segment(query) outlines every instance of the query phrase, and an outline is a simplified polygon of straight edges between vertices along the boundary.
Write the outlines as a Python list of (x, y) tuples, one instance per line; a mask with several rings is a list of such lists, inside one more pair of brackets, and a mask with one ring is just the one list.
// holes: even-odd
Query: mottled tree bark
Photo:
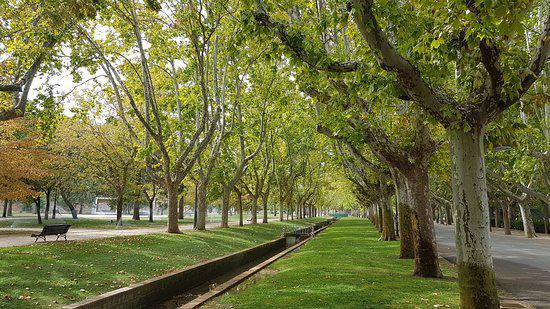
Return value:
[(396, 199), (399, 216), (398, 217), (398, 221), (400, 237), (400, 259), (410, 259), (414, 258), (414, 244), (412, 228), (411, 213), (410, 206), (409, 208), (408, 194), (404, 177), (396, 171), (392, 169), (392, 174), (396, 190)]
[(237, 200), (239, 217), (239, 226), (243, 226), (244, 222), (243, 219), (243, 212), (242, 197), (242, 193), (240, 190), (236, 189), (235, 190), (237, 196)]
[(536, 232), (535, 234), (533, 219), (530, 206), (526, 203), (519, 203), (520, 210), (523, 224), (523, 228), (525, 236), (525, 237), (530, 238), (532, 238), (536, 236)]
[(221, 223), (220, 227), (224, 228), (228, 228), (229, 226), (228, 222), (229, 214), (229, 210), (230, 198), (232, 189), (226, 185), (222, 185), (222, 216)]
[(251, 212), (251, 224), (253, 224), (254, 225), (258, 223), (257, 221), (258, 203), (258, 197), (254, 195), (252, 195)]
[(435, 239), (434, 226), (430, 201), (428, 172), (426, 168), (420, 166), (410, 171), (406, 176), (406, 181), (408, 192), (409, 202), (411, 209), (411, 219), (414, 243), (415, 263), (414, 275), (424, 277), (443, 277), (439, 266), (438, 259), (437, 247)]
[(386, 241), (392, 241), (396, 240), (394, 227), (392, 207), (391, 206), (391, 196), (387, 196), (380, 199), (380, 203), (382, 212), (382, 234), (379, 240)]
[(455, 215), (457, 261), (461, 302), (461, 308), (499, 308), (499, 301), (495, 281), (492, 258), (490, 253), (489, 214), (483, 144), (484, 128), (471, 128), (467, 133), (463, 128), (450, 131), (451, 139), (451, 151), (453, 166), (452, 174), (453, 200)]
[(195, 230), (205, 230), (206, 228), (207, 205), (207, 184), (200, 179), (197, 183), (197, 202), (198, 200), (197, 209), (197, 216)]
[(167, 191), (168, 199), (168, 230), (167, 228), (168, 233), (182, 233), (179, 229), (178, 218), (178, 194), (177, 185), (172, 182), (168, 182), (164, 185)]

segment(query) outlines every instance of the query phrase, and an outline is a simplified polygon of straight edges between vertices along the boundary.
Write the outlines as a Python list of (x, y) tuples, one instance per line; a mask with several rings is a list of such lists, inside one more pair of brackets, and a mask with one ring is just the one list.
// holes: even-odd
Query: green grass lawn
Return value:
[[(118, 228), (127, 229), (137, 228), (158, 227), (163, 227), (167, 225), (167, 221), (165, 218), (161, 219), (155, 219), (154, 222), (149, 222), (147, 216), (142, 216), (141, 220), (133, 220), (129, 218), (123, 218), (123, 223), (122, 227), (117, 227), (115, 223), (116, 219), (112, 218), (105, 219), (101, 218), (81, 218), (77, 219), (65, 218), (60, 218), (45, 220), (43, 220), (43, 224), (38, 224), (36, 217), (30, 217), (17, 217), (0, 220), (0, 228), (38, 228), (50, 224), (71, 224), (73, 228), (106, 229), (114, 229)], [(216, 223), (221, 221), (221, 216), (217, 215), (212, 215), (207, 217), (207, 223)], [(193, 224), (193, 218), (187, 217), (179, 220), (180, 224)], [(233, 215), (228, 218), (232, 222), (238, 221), (238, 216)], [(262, 218), (260, 215), (259, 219), (260, 223)], [(244, 221), (248, 219), (246, 215)], [(275, 217), (270, 217), (268, 218), (272, 219)]]
[[(38, 228), (44, 225), (59, 224), (70, 224), (74, 228), (106, 229), (116, 229), (116, 219), (101, 219), (81, 218), (77, 219), (65, 218), (43, 220), (43, 224), (38, 224), (36, 218), (24, 217), (26, 218), (19, 218), (0, 220), (0, 227), (13, 228)], [(117, 227), (124, 229), (154, 227), (162, 227), (167, 225), (167, 220), (156, 220), (153, 222), (149, 222), (147, 218), (139, 220), (133, 220), (124, 218), (122, 227)], [(182, 220), (179, 220), (180, 224), (191, 224), (194, 220), (191, 218), (186, 218)]]
[(325, 220), (321, 217), (287, 222), (280, 222), (226, 229), (216, 229), (202, 232), (188, 231), (180, 235), (166, 234), (155, 234), (74, 242), (53, 242), (37, 245), (6, 248), (0, 248), (0, 308), (41, 308), (58, 307), (156, 276), (175, 269), (180, 269), (191, 265), (265, 242), (280, 236), (282, 230), (292, 226), (301, 227), (309, 223)]
[(444, 279), (427, 279), (412, 276), (413, 260), (398, 260), (399, 242), (378, 242), (379, 235), (375, 228), (364, 219), (348, 218), (338, 221), (305, 246), (298, 252), (278, 261), (262, 272), (218, 299), (208, 304), (205, 308), (430, 308), (445, 307), (458, 308), (459, 302), (457, 275), (452, 265), (443, 263)]

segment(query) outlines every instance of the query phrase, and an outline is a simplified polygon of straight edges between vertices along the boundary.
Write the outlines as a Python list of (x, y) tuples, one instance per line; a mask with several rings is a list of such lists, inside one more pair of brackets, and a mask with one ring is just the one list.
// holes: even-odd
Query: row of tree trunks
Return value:
[(13, 202), (11, 201), (5, 200), (4, 203), (3, 211), (2, 213), (2, 217), (12, 217), (13, 215), (12, 208)]
[(380, 240), (385, 241), (392, 241), (396, 240), (394, 225), (391, 199), (391, 195), (381, 197), (379, 204), (381, 211), (382, 228), (382, 232)]
[(414, 258), (414, 243), (412, 230), (411, 211), (409, 205), (408, 196), (405, 178), (397, 171), (392, 168), (392, 176), (396, 190), (396, 198), (398, 217), (398, 221), (400, 241), (400, 259), (410, 259)]

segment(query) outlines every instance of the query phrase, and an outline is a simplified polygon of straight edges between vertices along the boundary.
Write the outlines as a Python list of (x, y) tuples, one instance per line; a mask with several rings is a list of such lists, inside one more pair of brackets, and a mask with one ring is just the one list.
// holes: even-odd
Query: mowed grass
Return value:
[(308, 219), (223, 229), (216, 229), (202, 232), (188, 231), (178, 235), (170, 234), (154, 234), (83, 241), (53, 242), (37, 245), (6, 248), (0, 248), (0, 308), (54, 308), (135, 283), (176, 269), (180, 269), (197, 263), (256, 245), (273, 239), (281, 235), (282, 230), (301, 227), (323, 220), (321, 217)]
[[(153, 223), (148, 221), (148, 216), (142, 215), (141, 220), (133, 220), (129, 218), (123, 218), (123, 223), (121, 227), (116, 227), (116, 219), (112, 216), (109, 218), (81, 218), (77, 219), (67, 218), (66, 217), (53, 219), (43, 220), (43, 224), (37, 224), (37, 217), (16, 217), (0, 220), (0, 228), (39, 228), (44, 225), (59, 224), (70, 224), (74, 228), (101, 229), (124, 229), (147, 228), (156, 228), (168, 226), (165, 217), (162, 219), (155, 219)], [(207, 223), (216, 223), (221, 222), (221, 216), (217, 215), (207, 216)], [(179, 223), (183, 225), (188, 225), (193, 223), (193, 217), (188, 217), (179, 220)], [(229, 222), (238, 222), (238, 215), (233, 215), (229, 217)], [(277, 219), (273, 216), (267, 217), (271, 220)], [(259, 218), (260, 223), (263, 218), (260, 213)], [(248, 213), (244, 220), (248, 220)]]
[(364, 219), (346, 218), (337, 222), (307, 244), (298, 252), (276, 262), (272, 266), (218, 299), (208, 304), (205, 308), (439, 308), (458, 308), (459, 302), (457, 276), (452, 264), (442, 263), (445, 279), (432, 279), (412, 277), (413, 261), (398, 259), (399, 242), (378, 242), (379, 235), (375, 228)]
[[(116, 219), (88, 218), (81, 218), (77, 219), (67, 218), (60, 218), (43, 220), (43, 224), (38, 224), (36, 218), (24, 217), (26, 218), (17, 218), (0, 220), (0, 228), (39, 228), (44, 225), (61, 224), (70, 224), (74, 228), (101, 229), (124, 229), (156, 227), (162, 227), (167, 225), (166, 219), (162, 220), (154, 220), (154, 222), (149, 222), (147, 218), (142, 218), (141, 220), (123, 219), (122, 227), (116, 227)], [(179, 224), (192, 224), (193, 220), (192, 218), (179, 219)]]

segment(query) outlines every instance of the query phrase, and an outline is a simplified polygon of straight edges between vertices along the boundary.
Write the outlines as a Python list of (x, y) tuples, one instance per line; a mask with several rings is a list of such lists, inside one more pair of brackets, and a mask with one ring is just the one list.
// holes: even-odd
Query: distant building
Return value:
[(116, 210), (112, 208), (111, 209), (111, 204), (114, 199), (115, 198), (105, 197), (96, 197), (92, 206), (91, 213), (92, 214), (116, 214)]

